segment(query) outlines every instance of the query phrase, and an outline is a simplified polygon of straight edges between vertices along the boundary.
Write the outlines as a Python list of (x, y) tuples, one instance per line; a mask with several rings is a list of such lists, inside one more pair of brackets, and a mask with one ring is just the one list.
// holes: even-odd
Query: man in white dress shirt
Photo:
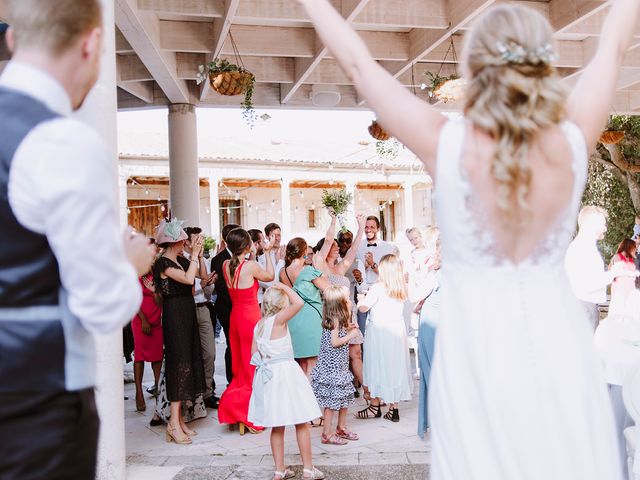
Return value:
[[(284, 267), (284, 259), (282, 258), (281, 233), (281, 229), (279, 225), (275, 223), (270, 223), (264, 227), (264, 238), (271, 238), (274, 243), (273, 249), (269, 253), (272, 258), (272, 263), (274, 266), (274, 280), (270, 282), (259, 282), (261, 289), (259, 293), (259, 303), (261, 303), (262, 295), (267, 288), (278, 282), (280, 270)], [(264, 252), (261, 255), (257, 256), (257, 263), (264, 269), (266, 269), (266, 258)]]
[(598, 326), (599, 318), (598, 304), (603, 304), (607, 302), (606, 289), (618, 275), (633, 275), (633, 272), (624, 271), (622, 264), (614, 264), (611, 270), (605, 270), (605, 265), (596, 243), (603, 238), (606, 231), (607, 214), (605, 210), (596, 206), (586, 206), (581, 209), (578, 218), (579, 229), (578, 233), (567, 249), (564, 262), (566, 272), (575, 295), (579, 299), (583, 301), (594, 329)]
[(141, 288), (137, 277), (148, 271), (156, 251), (146, 238), (127, 234), (124, 242), (120, 233), (115, 169), (98, 134), (85, 124), (70, 117), (72, 112), (80, 107), (98, 77), (102, 46), (102, 17), (100, 0), (9, 0), (11, 26), (5, 39), (14, 56), (0, 78), (0, 226), (0, 405), (0, 479), (43, 478), (94, 479), (99, 422), (94, 401), (95, 369), (93, 334), (117, 333), (137, 312), (141, 302)]
[[(199, 274), (205, 273), (207, 274), (195, 279), (194, 286), (194, 297), (201, 347), (202, 360), (205, 377), (205, 391), (203, 396), (205, 407), (217, 409), (219, 400), (215, 395), (214, 371), (216, 355), (215, 332), (211, 315), (210, 300), (216, 278), (215, 272), (211, 275), (210, 264), (201, 256), (199, 267)], [(191, 259), (191, 245), (202, 232), (201, 227), (187, 227), (183, 230), (189, 237), (184, 254), (186, 258)]]
[[(361, 265), (364, 265), (365, 269), (363, 280), (369, 287), (377, 283), (379, 274), (378, 269), (378, 264), (383, 257), (390, 254), (399, 255), (399, 249), (394, 245), (383, 240), (378, 239), (378, 234), (380, 227), (380, 220), (375, 216), (370, 216), (366, 218), (365, 229), (365, 239), (367, 240), (360, 245), (357, 257)], [(358, 312), (358, 324), (363, 334), (365, 333), (367, 313)], [(355, 276), (362, 272), (354, 272)]]

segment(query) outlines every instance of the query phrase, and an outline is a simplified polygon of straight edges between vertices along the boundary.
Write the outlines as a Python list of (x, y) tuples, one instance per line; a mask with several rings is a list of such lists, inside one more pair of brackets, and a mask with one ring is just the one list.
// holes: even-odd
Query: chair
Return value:
[(627, 411), (633, 420), (634, 425), (624, 429), (624, 436), (626, 443), (627, 463), (630, 480), (640, 479), (640, 475), (634, 475), (633, 471), (634, 459), (637, 446), (638, 435), (640, 434), (640, 362), (627, 376), (623, 384), (622, 393), (624, 405)]

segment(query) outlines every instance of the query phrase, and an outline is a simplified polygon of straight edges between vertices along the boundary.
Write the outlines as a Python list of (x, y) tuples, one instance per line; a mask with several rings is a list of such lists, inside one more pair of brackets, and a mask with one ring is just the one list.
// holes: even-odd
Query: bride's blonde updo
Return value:
[(464, 111), (475, 126), (491, 135), (497, 144), (491, 170), (498, 185), (498, 206), (505, 213), (512, 211), (509, 205), (514, 197), (520, 210), (528, 210), (526, 197), (531, 181), (531, 169), (527, 160), (528, 151), (539, 131), (563, 121), (565, 112), (566, 91), (552, 63), (554, 59), (552, 30), (547, 20), (537, 12), (522, 6), (500, 6), (491, 9), (478, 18), (466, 40), (464, 60), (468, 82)]

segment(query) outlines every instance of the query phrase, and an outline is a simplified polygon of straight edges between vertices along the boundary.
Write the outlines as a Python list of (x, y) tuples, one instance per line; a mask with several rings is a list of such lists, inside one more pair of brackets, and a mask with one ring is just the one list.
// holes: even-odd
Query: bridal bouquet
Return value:
[(347, 231), (344, 215), (346, 213), (349, 206), (353, 200), (353, 196), (344, 189), (329, 191), (323, 189), (322, 202), (325, 207), (334, 211), (336, 215), (342, 231)]

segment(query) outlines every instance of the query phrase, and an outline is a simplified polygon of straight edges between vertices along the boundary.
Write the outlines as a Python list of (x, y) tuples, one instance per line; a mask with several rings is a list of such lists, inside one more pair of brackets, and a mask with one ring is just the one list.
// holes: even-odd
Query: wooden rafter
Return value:
[[(295, 78), (293, 84), (284, 84), (281, 88), (281, 103), (284, 104), (288, 103), (296, 92), (322, 60), (327, 55), (328, 50), (317, 37), (316, 40), (316, 45), (321, 45), (312, 59), (296, 59), (295, 64)], [(349, 0), (342, 3), (342, 13), (347, 23), (352, 24), (355, 19), (363, 10), (366, 6), (369, 0)]]
[(169, 100), (173, 103), (189, 103), (191, 98), (186, 82), (177, 78), (176, 59), (175, 53), (162, 51), (160, 47), (159, 30), (159, 21), (157, 15), (147, 12), (142, 12), (129, 0), (115, 0), (115, 20), (119, 30), (128, 43), (135, 51), (141, 61), (150, 72)]
[[(220, 51), (228, 36), (233, 19), (240, 3), (240, 0), (224, 0), (224, 9), (222, 17), (218, 19), (215, 19), (213, 25), (214, 41), (211, 60), (214, 60), (215, 55)], [(201, 102), (208, 94), (210, 89), (209, 82), (204, 82), (201, 89), (200, 96)]]

